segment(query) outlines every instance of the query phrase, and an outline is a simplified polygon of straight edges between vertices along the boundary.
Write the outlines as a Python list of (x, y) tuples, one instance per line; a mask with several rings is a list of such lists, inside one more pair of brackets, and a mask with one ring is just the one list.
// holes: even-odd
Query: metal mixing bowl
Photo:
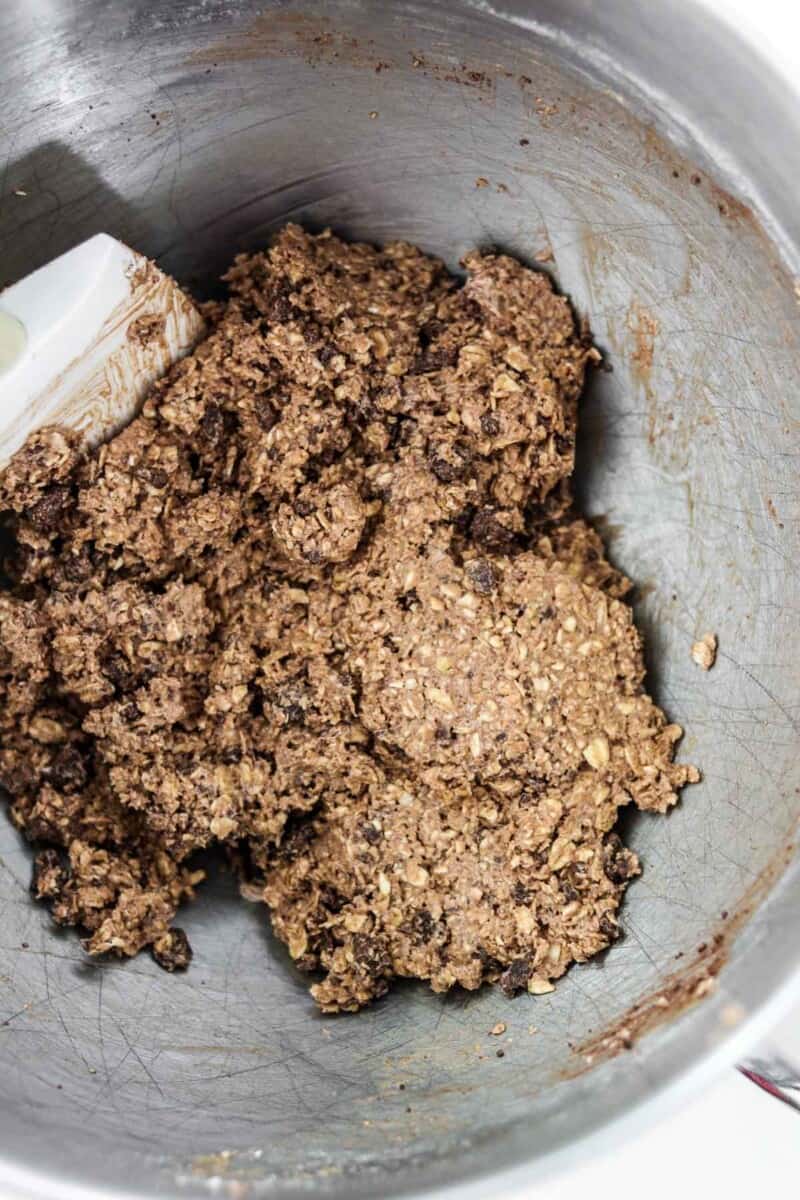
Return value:
[[(551, 271), (590, 323), (614, 373), (597, 373), (584, 409), (581, 462), (585, 507), (601, 521), (614, 558), (637, 582), (655, 695), (688, 732), (682, 755), (703, 767), (704, 780), (669, 817), (631, 816), (625, 831), (645, 865), (624, 906), (625, 940), (606, 956), (571, 971), (552, 995), (508, 1001), (496, 991), (438, 996), (411, 984), (357, 1017), (320, 1018), (259, 907), (242, 902), (222, 872), (183, 919), (196, 951), (187, 975), (169, 978), (150, 961), (88, 963), (73, 933), (59, 933), (27, 896), (31, 852), (2, 824), (0, 987), (0, 1186), (35, 1195), (208, 1193), (209, 1181), (232, 1195), (383, 1195), (506, 1172), (504, 1182), (541, 1169), (560, 1148), (583, 1146), (627, 1114), (645, 1111), (752, 1037), (750, 1021), (798, 972), (800, 873), (789, 852), (800, 805), (798, 665), (800, 661), (798, 309), (800, 144), (796, 101), (744, 43), (688, 0), (520, 0), (411, 3), (215, 0), (6, 0), (0, 11), (0, 138), (4, 163), (0, 201), (0, 270), (6, 283), (100, 229), (123, 238), (202, 290), (238, 249), (260, 245), (287, 218), (373, 240), (405, 237), (455, 264), (469, 246), (496, 244)], [(690, 661), (689, 644), (708, 629), (719, 634), (718, 664), (707, 676)], [(486, 1033), (500, 1018), (509, 1025), (504, 1059)]]

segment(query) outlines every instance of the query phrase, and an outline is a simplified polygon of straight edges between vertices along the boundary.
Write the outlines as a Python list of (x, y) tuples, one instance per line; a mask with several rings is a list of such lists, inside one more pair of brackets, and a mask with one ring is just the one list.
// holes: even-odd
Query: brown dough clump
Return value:
[(377, 249), (287, 226), (268, 253), (239, 258), (227, 276), (231, 298), (208, 308), (210, 335), (159, 383), (129, 428), (91, 454), (64, 430), (44, 429), (30, 438), (0, 479), (10, 586), (0, 594), (0, 775), (16, 825), (38, 845), (33, 888), (59, 922), (81, 927), (88, 952), (133, 955), (146, 945), (167, 971), (187, 966), (192, 950), (172, 919), (203, 877), (191, 856), (208, 845), (225, 845), (269, 906), (275, 928), (301, 966), (324, 973), (311, 990), (324, 1011), (354, 1010), (382, 993), (397, 975), (427, 979), (436, 990), (498, 980), (506, 992), (551, 990), (553, 979), (614, 941), (621, 893), (639, 865), (612, 830), (621, 804), (664, 812), (698, 772), (671, 761), (680, 732), (645, 693), (641, 642), (624, 601), (629, 582), (606, 561), (600, 538), (573, 509), (570, 492), (578, 401), (587, 365), (598, 357), (545, 275), (498, 254), (468, 255), (463, 287), (436, 261), (403, 242)]

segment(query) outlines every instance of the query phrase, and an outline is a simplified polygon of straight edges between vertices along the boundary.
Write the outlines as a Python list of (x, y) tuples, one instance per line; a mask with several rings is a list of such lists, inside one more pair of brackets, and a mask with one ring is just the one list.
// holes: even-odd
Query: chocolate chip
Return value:
[(483, 413), (480, 419), (480, 424), (482, 432), (488, 437), (494, 437), (498, 435), (500, 431), (500, 423), (497, 417), (494, 413)]

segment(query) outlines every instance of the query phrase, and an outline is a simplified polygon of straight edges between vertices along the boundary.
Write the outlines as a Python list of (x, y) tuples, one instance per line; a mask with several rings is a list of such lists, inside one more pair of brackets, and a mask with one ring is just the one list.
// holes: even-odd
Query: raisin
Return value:
[(586, 870), (582, 864), (572, 863), (567, 866), (559, 875), (560, 888), (569, 902), (579, 899), (581, 892), (585, 889), (587, 882)]
[(445, 368), (455, 366), (458, 360), (458, 350), (454, 348), (438, 348), (433, 350), (427, 349), (414, 361), (409, 370), (408, 375), (414, 375), (429, 374)]
[(300, 726), (305, 724), (307, 714), (304, 702), (308, 703), (308, 696), (306, 686), (301, 683), (290, 683), (274, 696), (273, 703), (283, 716), (286, 724)]
[(503, 970), (503, 965), (498, 958), (490, 954), (483, 946), (479, 946), (474, 956), (478, 958), (481, 962), (484, 974), (488, 978), (497, 978)]
[(476, 559), (468, 563), (466, 567), (466, 573), (472, 585), (476, 591), (482, 594), (489, 594), (494, 591), (497, 585), (497, 577), (495, 569), (487, 559)]
[(215, 445), (221, 440), (224, 430), (224, 418), (222, 409), (216, 403), (209, 403), (200, 422), (200, 433), (210, 444)]
[(441, 320), (434, 318), (423, 325), (420, 331), (420, 340), (424, 348), (428, 348), (429, 344), (443, 333), (446, 327)]
[(414, 940), (418, 944), (424, 944), (430, 941), (434, 933), (436, 923), (427, 908), (420, 908), (414, 912), (409, 925), (410, 932)]
[(281, 859), (286, 862), (292, 862), (303, 854), (314, 840), (316, 832), (315, 826), (308, 813), (295, 811), (290, 813), (285, 824), (279, 850)]
[(83, 546), (77, 551), (69, 551), (61, 560), (61, 570), (67, 583), (80, 583), (91, 575), (92, 568), (91, 555), (88, 547)]
[(547, 786), (547, 780), (543, 777), (529, 772), (525, 777), (520, 798), (520, 804), (526, 806), (536, 800), (543, 792)]
[(403, 612), (407, 612), (418, 605), (419, 601), (418, 593), (413, 588), (405, 592), (398, 594), (396, 602)]
[(469, 473), (471, 462), (471, 457), (467, 448), (460, 445), (455, 445), (450, 449), (451, 457), (447, 457), (443, 454), (433, 452), (429, 458), (430, 469), (438, 480), (446, 484), (452, 483), (464, 478)]
[(382, 941), (374, 936), (358, 933), (353, 936), (352, 944), (353, 956), (358, 967), (369, 976), (376, 978), (389, 972), (391, 968), (391, 962), (386, 949)]
[(275, 287), (267, 302), (266, 313), (269, 319), (276, 323), (284, 323), (290, 320), (297, 312), (290, 299), (291, 291), (291, 286), (287, 280), (280, 280)]
[(329, 914), (338, 914), (347, 902), (346, 897), (339, 892), (335, 887), (327, 884), (321, 884), (319, 888), (319, 898), (321, 903)]
[(24, 514), (29, 523), (38, 531), (44, 533), (52, 533), (64, 523), (67, 509), (71, 502), (71, 491), (68, 485), (60, 483), (55, 483), (46, 488), (39, 500), (28, 509)]
[(150, 471), (149, 481), (152, 486), (158, 489), (162, 489), (167, 485), (168, 479), (167, 472), (161, 468), (153, 467)]
[(618, 941), (622, 935), (622, 931), (616, 921), (608, 914), (603, 914), (599, 922), (599, 931), (611, 942)]
[(502, 990), (507, 996), (513, 997), (526, 988), (531, 973), (529, 959), (521, 958), (513, 961), (500, 976), (499, 983)]
[(368, 822), (363, 822), (360, 828), (361, 835), (367, 843), (374, 846), (382, 840), (382, 833), (372, 824)]
[(135, 681), (135, 677), (126, 658), (121, 652), (114, 650), (108, 650), (100, 659), (100, 664), (103, 672), (118, 691), (123, 693), (131, 689)]
[(65, 794), (77, 792), (86, 786), (88, 775), (85, 759), (79, 750), (73, 746), (66, 745), (57, 752), (49, 769), (48, 774), (52, 785), (59, 791)]
[(254, 413), (257, 421), (261, 429), (268, 433), (273, 428), (276, 423), (278, 418), (275, 410), (267, 397), (258, 397), (254, 403)]
[(610, 881), (619, 884), (625, 883), (636, 874), (636, 861), (634, 855), (624, 847), (618, 835), (612, 832), (606, 837), (603, 853), (603, 862), (605, 874)]
[(514, 534), (498, 520), (495, 509), (487, 505), (476, 512), (471, 522), (470, 533), (474, 541), (489, 551), (508, 552), (514, 540)]

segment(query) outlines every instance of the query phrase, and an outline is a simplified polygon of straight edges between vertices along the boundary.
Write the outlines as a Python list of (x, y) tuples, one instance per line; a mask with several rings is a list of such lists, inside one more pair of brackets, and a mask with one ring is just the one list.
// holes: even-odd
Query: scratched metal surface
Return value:
[[(796, 183), (800, 162), (792, 105), (744, 50), (685, 3), (512, 2), (504, 19), (481, 5), (341, 3), (294, 3), (54, 1), (47, 6), (7, 0), (0, 10), (0, 274), (9, 282), (99, 229), (123, 238), (201, 288), (240, 248), (258, 245), (287, 217), (377, 240), (403, 236), (455, 262), (470, 245), (496, 243), (527, 259), (552, 251), (548, 267), (589, 320), (614, 372), (598, 376), (585, 408), (581, 457), (586, 507), (603, 523), (614, 557), (640, 584), (640, 605), (657, 697), (689, 731), (681, 753), (703, 767), (704, 781), (669, 818), (633, 817), (626, 832), (646, 865), (623, 910), (627, 938), (605, 958), (571, 972), (553, 995), (508, 1002), (493, 992), (437, 998), (412, 985), (357, 1018), (320, 1019), (259, 910), (236, 899), (231, 880), (220, 875), (185, 918), (196, 956), (187, 975), (170, 979), (145, 958), (127, 964), (86, 962), (73, 936), (57, 932), (26, 896), (31, 855), (5, 823), (0, 830), (0, 1185), (18, 1167), (27, 1190), (54, 1197), (67, 1182), (121, 1192), (203, 1194), (219, 1175), (232, 1196), (310, 1191), (348, 1196), (432, 1186), (532, 1158), (601, 1126), (686, 1069), (722, 1036), (720, 1019), (732, 999), (750, 1011), (792, 973), (800, 945), (794, 866), (734, 941), (719, 992), (624, 1055), (572, 1080), (573, 1048), (613, 1023), (716, 930), (784, 849), (800, 809), (797, 743), (800, 612), (797, 583), (800, 433)], [(689, 662), (689, 643), (708, 628), (720, 636), (718, 666), (706, 676)], [(782, 255), (715, 179), (759, 206)], [(503, 1060), (486, 1032), (501, 1017), (509, 1025)]]

